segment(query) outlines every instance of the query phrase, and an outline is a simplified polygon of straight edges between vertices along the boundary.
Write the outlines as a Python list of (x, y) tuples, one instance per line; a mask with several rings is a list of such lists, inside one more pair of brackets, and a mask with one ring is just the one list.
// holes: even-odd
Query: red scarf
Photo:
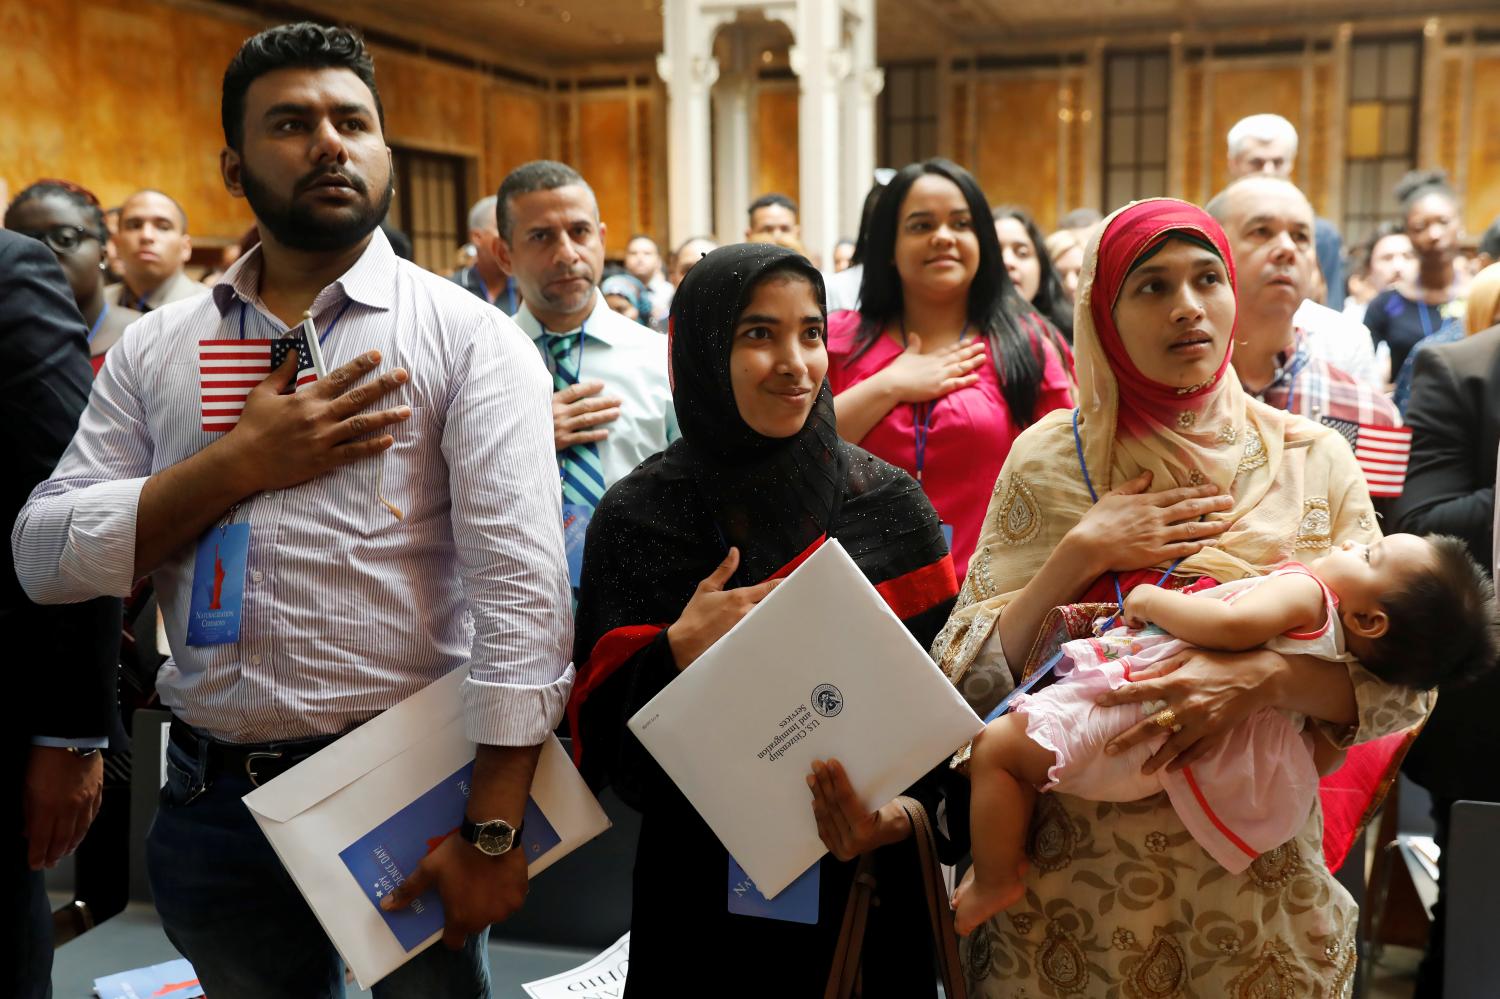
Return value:
[(1160, 424), (1170, 426), (1184, 408), (1199, 410), (1207, 401), (1230, 367), (1232, 340), (1217, 371), (1207, 382), (1186, 390), (1152, 380), (1142, 373), (1131, 360), (1114, 322), (1113, 309), (1126, 278), (1141, 257), (1179, 233), (1189, 234), (1211, 244), (1226, 266), (1231, 287), (1235, 285), (1235, 273), (1231, 252), (1222, 228), (1210, 215), (1193, 205), (1174, 200), (1156, 199), (1137, 203), (1119, 213), (1101, 236), (1091, 304), (1093, 321), (1119, 389), (1118, 428), (1137, 438), (1151, 435)]

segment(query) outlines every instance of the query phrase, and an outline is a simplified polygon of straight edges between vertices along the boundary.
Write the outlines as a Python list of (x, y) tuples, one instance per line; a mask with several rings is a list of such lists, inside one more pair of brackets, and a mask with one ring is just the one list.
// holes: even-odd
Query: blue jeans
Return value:
[[(147, 842), (147, 866), (155, 903), (170, 941), (191, 961), (207, 994), (215, 999), (336, 999), (345, 995), (343, 962), (241, 799), (252, 787), (246, 775), (220, 772), (205, 782), (205, 761), (169, 742), (167, 780)], [(469, 938), (461, 951), (450, 951), (438, 942), (373, 987), (376, 999), (489, 999), (488, 930)]]

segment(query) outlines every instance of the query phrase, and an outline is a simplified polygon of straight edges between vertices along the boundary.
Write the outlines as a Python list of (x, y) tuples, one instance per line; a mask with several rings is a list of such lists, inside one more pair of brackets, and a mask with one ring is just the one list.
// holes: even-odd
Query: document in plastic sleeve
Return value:
[(766, 897), (774, 898), (826, 852), (817, 832), (806, 779), (812, 759), (839, 759), (862, 803), (872, 811), (891, 800), (976, 735), (983, 724), (838, 543), (830, 539), (733, 628), (630, 719), (628, 725)]
[[(423, 894), (401, 913), (386, 913), (378, 907), (380, 898), (405, 880), (424, 856), (455, 831), (464, 809), (475, 746), (463, 736), (460, 689), (467, 671), (459, 668), (244, 797), (244, 801), (360, 985), (367, 988), (441, 938), (441, 906), (435, 891)], [(533, 877), (611, 825), (555, 736), (542, 744), (519, 847), (527, 852), (529, 874)]]

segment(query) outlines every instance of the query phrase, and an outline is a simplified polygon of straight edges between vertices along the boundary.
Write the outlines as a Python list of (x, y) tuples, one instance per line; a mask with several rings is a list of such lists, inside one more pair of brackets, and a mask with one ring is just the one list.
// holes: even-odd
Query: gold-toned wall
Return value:
[(1468, 231), (1476, 236), (1500, 216), (1500, 53), (1474, 60), (1472, 88), (1472, 109), (1467, 121), (1467, 135), (1470, 146), (1467, 161), (1465, 220)]
[(546, 157), (548, 151), (547, 102), (542, 95), (496, 86), (485, 95), (484, 112), (485, 145), (483, 171), (481, 175), (481, 194), (495, 193), (503, 179), (510, 171), (528, 161)]
[[(1383, 122), (1364, 118), (1347, 106), (1346, 83), (1339, 60), (1349, 54), (1332, 27), (1309, 32), (1318, 44), (1299, 54), (1219, 55), (1210, 47), (1184, 48), (1175, 64), (1169, 117), (1168, 194), (1202, 204), (1228, 183), (1227, 130), (1243, 116), (1268, 112), (1283, 115), (1298, 128), (1301, 144), (1292, 179), (1305, 191), (1319, 215), (1338, 221), (1342, 218), (1347, 156), (1379, 155)], [(1104, 93), (1103, 61), (1048, 69), (971, 69), (968, 55), (955, 58), (939, 109), (947, 142), (939, 151), (973, 170), (993, 203), (1012, 201), (1030, 209), (1045, 229), (1063, 212), (1086, 204), (1098, 209), (1103, 170), (1094, 137)], [(1473, 239), (1500, 215), (1500, 46), (1440, 32), (1442, 43), (1425, 57), (1441, 60), (1422, 86), (1433, 88), (1419, 110), (1433, 139), (1417, 145), (1417, 167), (1443, 167), (1461, 194), (1466, 228)]]
[(763, 84), (758, 89), (756, 132), (757, 163), (754, 175), (754, 195), (775, 192), (785, 194), (795, 201), (799, 201), (799, 183), (798, 94), (795, 84)]
[(1086, 179), (1086, 124), (1084, 120), (1084, 75), (1076, 70), (962, 75), (952, 87), (952, 150), (941, 150), (971, 170), (993, 206), (1013, 204), (1030, 210), (1043, 230), (1051, 229), (1060, 215), (1083, 202)]
[(975, 154), (970, 167), (993, 206), (1012, 204), (1031, 210), (1040, 226), (1047, 231), (1056, 223), (1060, 156), (1058, 124), (1060, 80), (1024, 78), (985, 79), (976, 86)]
[(1302, 74), (1299, 67), (1287, 65), (1249, 68), (1214, 68), (1211, 72), (1210, 118), (1207, 133), (1210, 183), (1208, 196), (1226, 186), (1229, 181), (1226, 138), (1230, 128), (1243, 117), (1259, 113), (1274, 113), (1286, 118), (1298, 129), (1299, 137), (1309, 132), (1302, 118)]
[(236, 239), (252, 219), (246, 206), (225, 194), (217, 167), (223, 139), (220, 123), (220, 84), (224, 67), (253, 28), (244, 23), (158, 3), (102, 0), (0, 0), (0, 173), (13, 193), (41, 177), (69, 179), (93, 190), (105, 205), (117, 204), (136, 189), (153, 185), (170, 193), (185, 207), (193, 234)]
[[(40, 177), (61, 177), (89, 187), (109, 206), (142, 186), (160, 187), (184, 204), (194, 236), (203, 243), (236, 240), (253, 219), (246, 204), (225, 194), (219, 175), (221, 77), (237, 48), (263, 24), (230, 11), (218, 14), (153, 0), (0, 0), (0, 183), (12, 195)], [(577, 121), (573, 122), (572, 96), (500, 80), (483, 73), (372, 45), (386, 118), (386, 139), (393, 145), (459, 156), (468, 163), (469, 195), (493, 194), (508, 171), (527, 161), (561, 153), (595, 184), (610, 231), (610, 252), (619, 253), (633, 228), (665, 236), (664, 188), (653, 176), (661, 98), (659, 88), (634, 89), (636, 134), (632, 143), (624, 90), (587, 93), (576, 101)]]

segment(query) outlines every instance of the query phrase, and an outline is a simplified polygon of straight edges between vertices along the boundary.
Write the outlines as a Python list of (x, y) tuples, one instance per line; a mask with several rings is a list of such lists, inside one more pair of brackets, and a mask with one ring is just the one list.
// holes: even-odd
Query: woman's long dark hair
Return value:
[(941, 157), (907, 165), (892, 178), (880, 196), (872, 216), (860, 292), (861, 323), (857, 333), (855, 357), (862, 355), (878, 340), (887, 324), (902, 317), (904, 307), (902, 282), (893, 260), (901, 205), (914, 182), (925, 174), (944, 177), (958, 186), (968, 204), (980, 250), (979, 264), (968, 292), (967, 318), (985, 336), (1010, 417), (1018, 427), (1032, 424), (1044, 366), (1043, 337), (1058, 337), (1016, 290), (1005, 269), (988, 202), (976, 181), (963, 167)]
[(1033, 247), (1033, 252), (1040, 265), (1040, 280), (1037, 293), (1031, 303), (1033, 307), (1059, 329), (1071, 344), (1073, 335), (1073, 306), (1065, 294), (1061, 279), (1046, 247), (1044, 236), (1029, 213), (1020, 207), (1007, 205), (995, 209), (992, 216), (995, 221), (1007, 218), (1013, 219), (1023, 226)]

